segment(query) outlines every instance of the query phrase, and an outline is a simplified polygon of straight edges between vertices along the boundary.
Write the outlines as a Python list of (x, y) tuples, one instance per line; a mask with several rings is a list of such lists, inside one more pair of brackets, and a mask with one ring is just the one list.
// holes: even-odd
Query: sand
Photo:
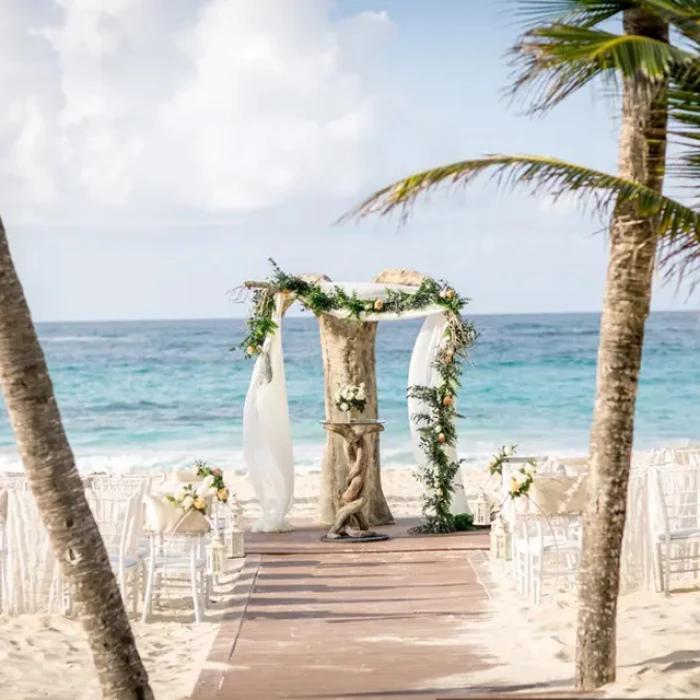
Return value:
[[(52, 700), (93, 700), (102, 696), (81, 622), (58, 616), (22, 615), (15, 617), (0, 617), (0, 696), (21, 700), (48, 698)], [(148, 673), (157, 700), (185, 700), (190, 696), (225, 613), (234, 603), (235, 583), (244, 560), (230, 560), (214, 591), (211, 608), (206, 612), (206, 622), (195, 624), (190, 600), (178, 596), (178, 588), (169, 586), (159, 607), (154, 607), (153, 621), (145, 624), (132, 619), (131, 623), (139, 651)]]
[[(467, 684), (474, 686), (543, 688), (552, 691), (573, 687), (577, 600), (573, 593), (561, 592), (537, 606), (521, 598), (500, 564), (472, 555), (471, 559), (491, 596), (491, 604), (488, 617), (464, 630), (465, 638), (478, 639), (498, 663), (495, 668), (471, 674)], [(604, 689), (606, 697), (700, 697), (700, 655), (694, 631), (700, 624), (700, 578), (696, 587), (675, 590), (671, 596), (645, 591), (628, 594), (619, 598), (617, 681)]]

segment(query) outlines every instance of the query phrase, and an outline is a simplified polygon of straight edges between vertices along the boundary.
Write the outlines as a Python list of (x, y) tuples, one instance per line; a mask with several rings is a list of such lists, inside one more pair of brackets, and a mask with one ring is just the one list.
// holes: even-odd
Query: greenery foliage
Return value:
[(503, 446), (490, 462), (488, 466), (489, 475), (497, 474), (502, 476), (502, 470), (503, 464), (506, 458), (515, 455), (517, 444), (514, 444), (508, 447)]
[(456, 446), (456, 413), (455, 404), (462, 364), (476, 337), (475, 327), (461, 317), (461, 312), (468, 300), (459, 296), (447, 284), (428, 278), (424, 279), (414, 293), (388, 289), (383, 299), (363, 299), (338, 287), (329, 290), (306, 280), (285, 273), (270, 259), (273, 271), (267, 286), (255, 291), (252, 312), (247, 322), (248, 334), (238, 347), (244, 349), (249, 357), (263, 352), (266, 337), (277, 328), (272, 319), (275, 305), (274, 298), (278, 292), (290, 295), (316, 315), (334, 311), (342, 311), (348, 320), (361, 321), (368, 315), (380, 316), (385, 313), (399, 314), (436, 305), (442, 308), (447, 321), (444, 341), (433, 364), (440, 379), (437, 387), (413, 386), (408, 389), (408, 396), (425, 402), (426, 410), (411, 417), (419, 426), (421, 447), (426, 457), (427, 465), (419, 471), (419, 479), (424, 486), (423, 521), (414, 531), (436, 533), (453, 532), (458, 528), (454, 517), (449, 510), (454, 488), (454, 480), (461, 462), (451, 458), (448, 448)]

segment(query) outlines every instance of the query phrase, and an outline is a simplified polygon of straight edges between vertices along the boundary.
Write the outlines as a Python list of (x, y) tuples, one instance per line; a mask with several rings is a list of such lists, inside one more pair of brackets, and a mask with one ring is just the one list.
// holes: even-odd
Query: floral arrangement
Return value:
[(338, 287), (329, 290), (301, 278), (284, 273), (271, 259), (273, 271), (268, 286), (254, 291), (252, 313), (247, 322), (248, 334), (236, 348), (243, 348), (248, 358), (261, 353), (266, 339), (276, 328), (273, 318), (276, 294), (281, 292), (293, 296), (317, 316), (330, 311), (344, 311), (348, 320), (363, 321), (366, 315), (380, 316), (384, 313), (398, 314), (436, 306), (441, 307), (447, 320), (444, 342), (433, 363), (439, 377), (439, 384), (435, 387), (418, 385), (409, 387), (408, 396), (425, 402), (426, 410), (411, 417), (419, 426), (421, 436), (420, 445), (426, 457), (426, 463), (417, 476), (424, 486), (423, 521), (414, 531), (429, 533), (454, 532), (457, 526), (450, 509), (455, 479), (461, 461), (452, 459), (447, 448), (456, 446), (456, 413), (455, 404), (462, 362), (468, 358), (467, 352), (477, 337), (475, 327), (461, 316), (462, 309), (469, 302), (448, 285), (426, 277), (414, 293), (387, 288), (380, 299), (361, 298)]
[(513, 456), (516, 452), (517, 444), (512, 445), (507, 447), (503, 446), (490, 462), (488, 466), (489, 475), (499, 474), (497, 475), (502, 475), (503, 464), (506, 458)]
[(181, 507), (184, 512), (196, 511), (204, 515), (206, 514), (207, 506), (207, 499), (209, 488), (203, 483), (197, 487), (190, 483), (185, 483), (172, 494), (166, 494), (165, 498), (172, 503)]
[(219, 468), (211, 467), (208, 462), (201, 460), (196, 460), (194, 464), (195, 472), (196, 476), (204, 479), (210, 486), (212, 495), (215, 495), (218, 501), (225, 503), (229, 500), (230, 493), (223, 480), (223, 471)]
[(536, 468), (536, 462), (530, 459), (527, 464), (522, 466), (511, 475), (509, 489), (509, 496), (513, 499), (527, 494), (534, 480), (534, 476)]
[(357, 385), (348, 384), (341, 386), (336, 393), (335, 398), (335, 406), (343, 413), (354, 411), (362, 413), (366, 406), (367, 402), (364, 382)]

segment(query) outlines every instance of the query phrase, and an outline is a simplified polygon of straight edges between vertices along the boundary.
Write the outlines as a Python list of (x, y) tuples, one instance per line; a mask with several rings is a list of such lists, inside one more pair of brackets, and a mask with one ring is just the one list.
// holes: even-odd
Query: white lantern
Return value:
[(212, 538), (212, 541), (209, 547), (210, 559), (210, 569), (216, 583), (224, 568), (224, 547), (219, 532), (216, 531)]
[(476, 499), (473, 504), (473, 524), (479, 526), (488, 526), (491, 522), (491, 516), (490, 503), (483, 489), (480, 489)]
[(245, 557), (245, 551), (244, 534), (241, 525), (242, 510), (240, 506), (237, 506), (232, 519), (229, 534), (229, 541), (228, 558), (241, 558)]
[(493, 523), (491, 527), (490, 538), (490, 558), (493, 560), (511, 560), (511, 536), (508, 525), (503, 519), (502, 515), (499, 515)]

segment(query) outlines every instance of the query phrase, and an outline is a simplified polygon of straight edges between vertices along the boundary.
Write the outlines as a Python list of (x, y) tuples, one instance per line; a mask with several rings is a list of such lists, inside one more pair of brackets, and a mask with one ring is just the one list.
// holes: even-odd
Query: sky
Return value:
[[(605, 275), (606, 243), (599, 221), (569, 204), (479, 185), (421, 200), (404, 227), (395, 218), (336, 224), (337, 219), (374, 190), (421, 169), (490, 153), (513, 152), (552, 155), (609, 171), (615, 168), (618, 124), (613, 104), (585, 90), (544, 118), (527, 117), (505, 97), (510, 72), (506, 53), (520, 32), (512, 0), (26, 0), (0, 0), (0, 88), (5, 101), (0, 123), (0, 211), (35, 320), (44, 321), (241, 317), (248, 310), (228, 293), (246, 279), (266, 278), (271, 257), (288, 273), (321, 272), (338, 281), (368, 280), (385, 268), (406, 267), (446, 280), (471, 300), (470, 313), (599, 311)], [(698, 309), (698, 297), (659, 284), (654, 309)]]

